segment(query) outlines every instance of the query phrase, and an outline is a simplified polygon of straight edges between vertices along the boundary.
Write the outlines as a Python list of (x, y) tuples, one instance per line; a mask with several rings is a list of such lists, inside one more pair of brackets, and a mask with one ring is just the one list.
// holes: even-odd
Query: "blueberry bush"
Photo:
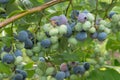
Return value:
[(0, 80), (120, 80), (120, 0), (0, 0)]

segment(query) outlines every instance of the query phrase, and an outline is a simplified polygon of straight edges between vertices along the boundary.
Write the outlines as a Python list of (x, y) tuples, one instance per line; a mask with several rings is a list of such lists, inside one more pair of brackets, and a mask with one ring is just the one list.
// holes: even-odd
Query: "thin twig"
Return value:
[(102, 18), (105, 19), (108, 14), (108, 12), (112, 5), (114, 1), (115, 0), (112, 0), (110, 4), (105, 11), (106, 11), (105, 14), (106, 15)]
[(30, 9), (27, 10), (21, 13), (11, 17), (12, 18), (9, 18), (4, 21), (0, 23), (0, 28), (1, 28), (17, 20), (18, 19), (23, 17), (27, 15), (32, 13), (41, 11), (49, 7), (62, 2), (67, 1), (69, 0), (53, 0), (51, 1), (46, 3), (40, 6)]
[(72, 0), (70, 0), (68, 6), (67, 5), (65, 16), (67, 16), (68, 11), (71, 4), (72, 4)]

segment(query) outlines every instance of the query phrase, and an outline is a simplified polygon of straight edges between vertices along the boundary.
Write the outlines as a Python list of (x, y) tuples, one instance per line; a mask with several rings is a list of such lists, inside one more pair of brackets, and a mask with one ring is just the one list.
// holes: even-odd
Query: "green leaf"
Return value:
[(0, 63), (0, 73), (2, 73), (11, 74), (12, 72), (9, 66), (6, 65), (1, 62)]
[(93, 70), (90, 74), (90, 76), (86, 79), (89, 80), (119, 80), (120, 79), (120, 75), (116, 70), (108, 68), (105, 69), (107, 70)]
[(24, 66), (24, 69), (29, 69), (33, 68), (34, 63), (26, 63), (28, 64)]

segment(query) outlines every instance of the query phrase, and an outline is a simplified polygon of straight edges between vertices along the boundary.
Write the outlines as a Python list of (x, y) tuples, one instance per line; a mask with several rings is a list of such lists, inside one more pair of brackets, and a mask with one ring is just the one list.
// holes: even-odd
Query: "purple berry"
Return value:
[(59, 16), (58, 25), (67, 24), (68, 21), (66, 17), (64, 16), (66, 15), (61, 15)]
[(80, 13), (78, 17), (78, 21), (82, 23), (86, 21), (87, 19), (87, 17), (85, 13)]
[(64, 72), (67, 71), (68, 71), (68, 67), (66, 63), (62, 63), (60, 66), (60, 70)]

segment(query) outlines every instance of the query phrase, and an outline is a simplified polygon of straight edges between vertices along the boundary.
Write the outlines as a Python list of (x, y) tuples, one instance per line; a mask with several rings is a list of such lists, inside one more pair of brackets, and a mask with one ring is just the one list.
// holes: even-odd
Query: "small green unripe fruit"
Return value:
[(94, 65), (97, 64), (96, 60), (92, 59), (88, 59), (85, 61), (89, 62), (89, 63)]
[(53, 50), (58, 49), (59, 45), (59, 43), (56, 43), (52, 45), (51, 48)]
[(105, 26), (101, 24), (101, 26), (100, 24), (98, 29), (101, 31), (103, 31), (105, 28)]
[(73, 74), (70, 76), (70, 80), (78, 80), (78, 79), (77, 75)]
[(83, 28), (85, 31), (90, 29), (91, 25), (92, 24), (88, 21), (87, 21), (83, 24)]
[(34, 70), (36, 71), (34, 72), (40, 76), (42, 76), (44, 74), (42, 70), (38, 68), (39, 69)]
[(120, 26), (120, 20), (118, 23), (118, 26)]
[(77, 45), (78, 41), (76, 40), (77, 39), (72, 37), (68, 39), (68, 43), (70, 43), (72, 45)]
[(3, 59), (4, 55), (8, 54), (6, 53), (8, 52), (2, 52), (1, 55), (1, 59)]
[(104, 58), (103, 57), (99, 57), (99, 63), (100, 65), (104, 64)]
[(40, 47), (38, 46), (34, 46), (36, 47), (33, 47), (32, 51), (36, 53), (39, 53), (40, 51)]
[(93, 21), (95, 20), (94, 16), (92, 15), (94, 14), (88, 13), (87, 14), (87, 19), (92, 22)]
[(22, 49), (23, 49), (25, 44), (20, 42), (17, 42), (15, 45), (17, 49), (21, 50)]
[(0, 80), (3, 80), (3, 76), (0, 72)]
[(109, 27), (107, 28), (111, 27), (111, 22), (107, 22), (109, 23), (106, 23), (105, 27)]
[(62, 25), (57, 28), (59, 32), (59, 34), (61, 34), (62, 35), (67, 33), (67, 26), (66, 25)]
[(115, 14), (112, 16), (112, 21), (114, 22), (118, 22), (119, 20), (119, 15)]
[(105, 28), (104, 31), (104, 32), (108, 34), (112, 31), (108, 28)]
[(52, 75), (54, 73), (55, 69), (54, 67), (48, 67), (46, 70), (46, 75)]
[(51, 80), (56, 80), (56, 79), (52, 77), (53, 78), (48, 79)]
[(96, 32), (96, 28), (95, 27), (91, 27), (89, 30), (90, 33), (95, 33)]
[(100, 25), (106, 25), (108, 23), (104, 20), (100, 20)]
[(27, 49), (26, 51), (26, 55), (30, 57), (34, 55), (33, 54), (32, 50)]
[(37, 56), (32, 56), (31, 59), (35, 62), (39, 60), (39, 57)]
[(43, 76), (42, 76), (40, 80), (47, 80), (47, 77)]
[(16, 65), (21, 63), (23, 61), (23, 57), (21, 56), (17, 56), (19, 57), (16, 57), (15, 63)]
[(43, 32), (38, 33), (40, 32), (38, 32), (36, 36), (37, 40), (40, 41), (46, 38), (46, 34)]
[(81, 31), (82, 29), (82, 23), (77, 23), (75, 27), (76, 32), (77, 31)]
[(56, 28), (52, 28), (49, 32), (50, 37), (51, 36), (55, 36), (58, 35), (58, 29)]
[(46, 23), (43, 27), (43, 29), (45, 32), (49, 32), (53, 27), (49, 22), (47, 25)]
[(53, 44), (57, 42), (58, 42), (58, 37), (56, 36), (52, 36), (50, 39)]
[(86, 77), (88, 77), (90, 74), (89, 70), (88, 72), (87, 70), (84, 75)]

